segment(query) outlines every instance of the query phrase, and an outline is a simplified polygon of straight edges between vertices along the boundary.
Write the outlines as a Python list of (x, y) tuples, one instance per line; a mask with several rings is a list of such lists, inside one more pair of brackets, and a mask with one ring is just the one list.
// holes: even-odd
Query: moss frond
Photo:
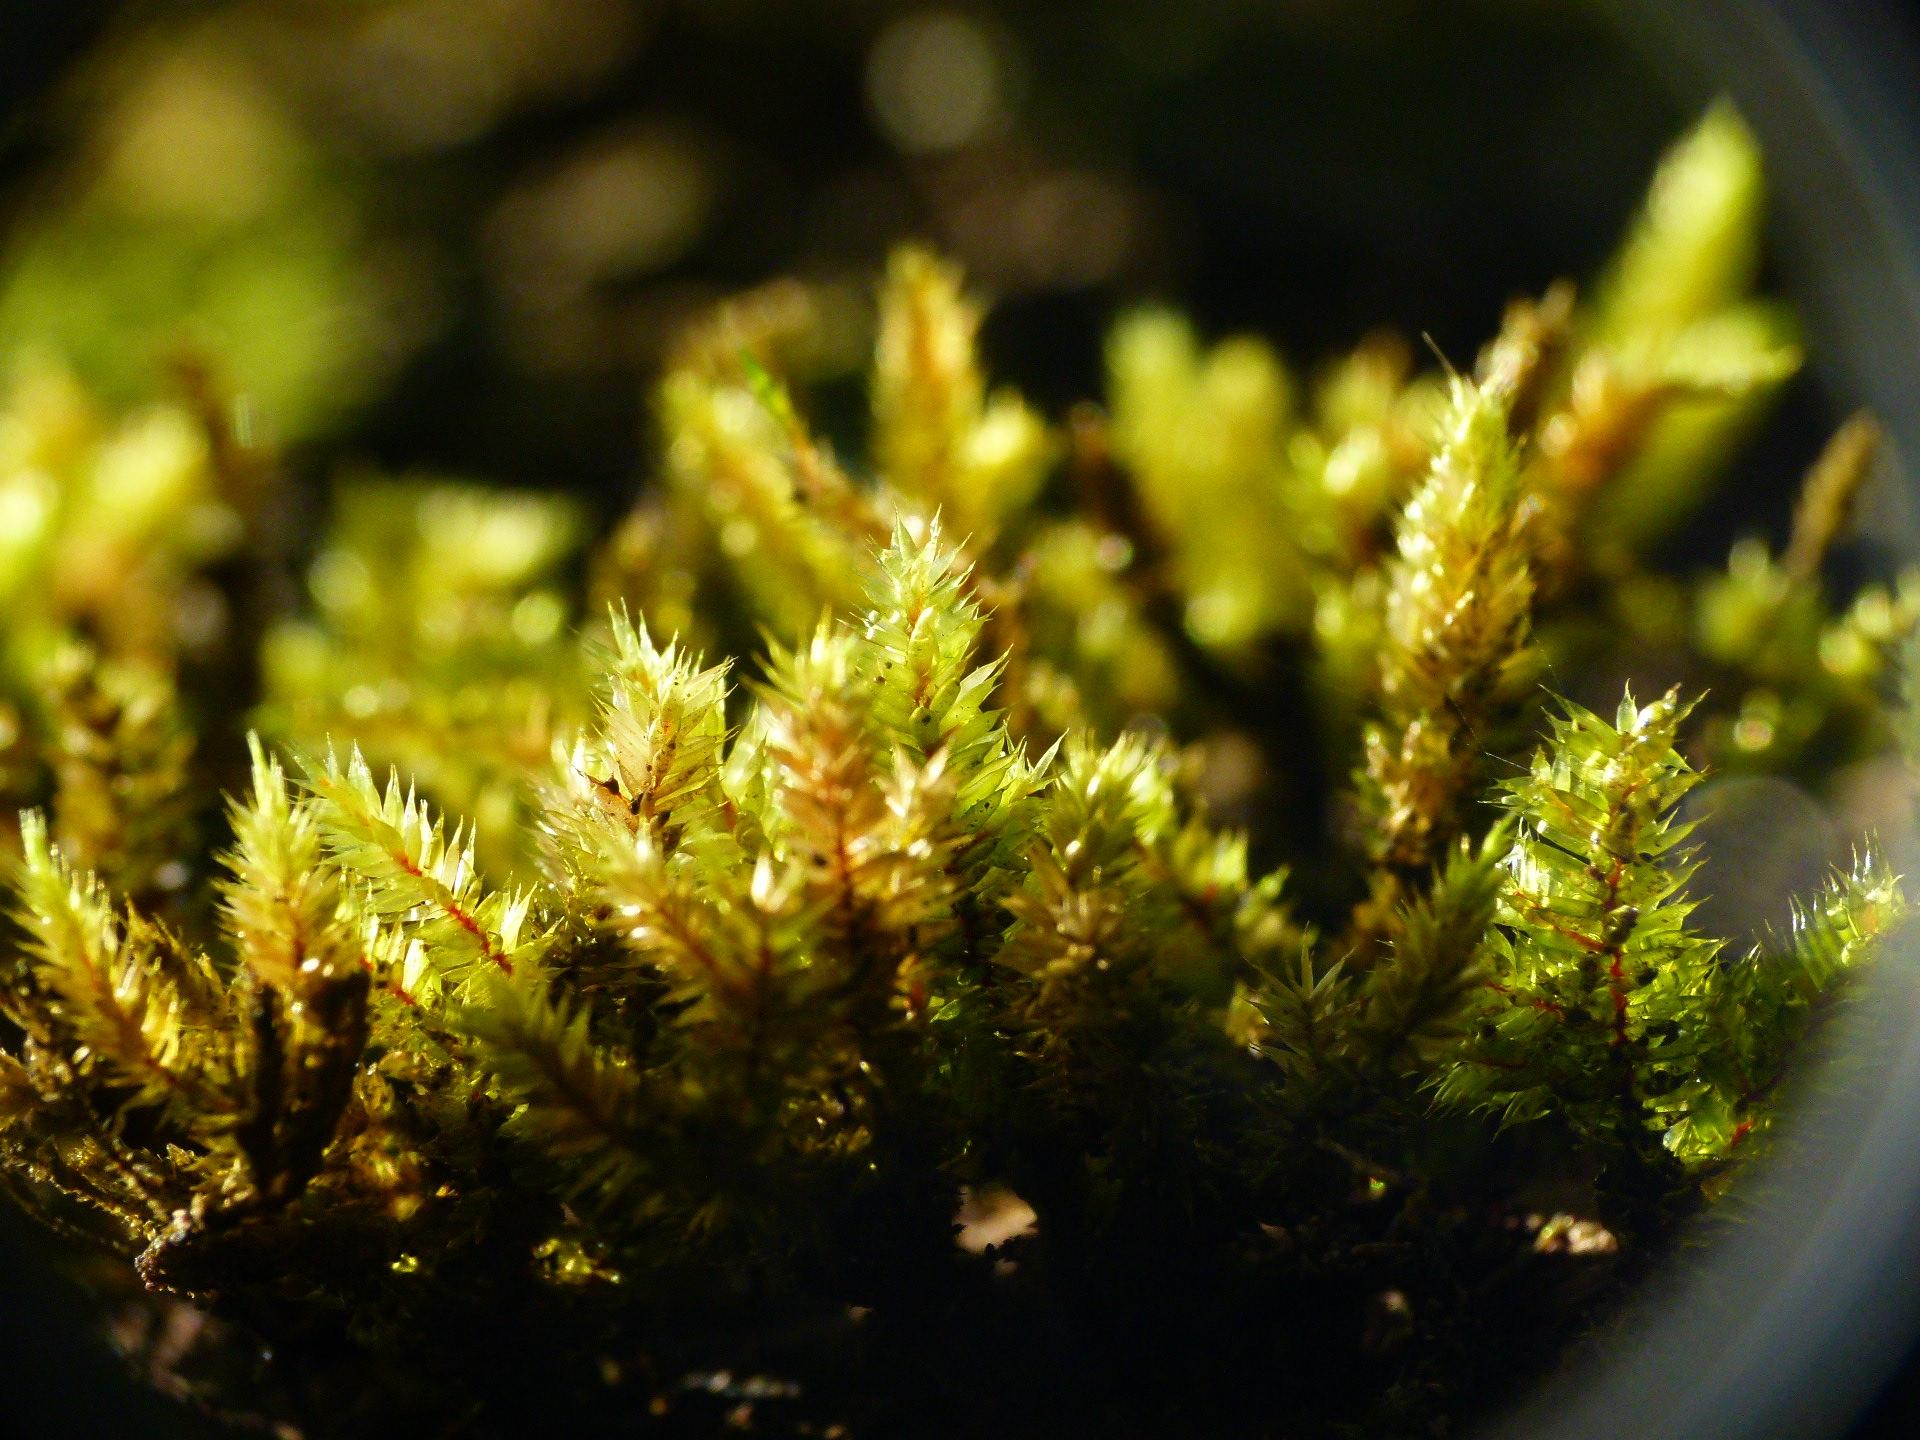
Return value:
[(484, 1062), (503, 1095), (516, 1107), (507, 1127), (552, 1157), (570, 1172), (569, 1193), (589, 1195), (605, 1206), (631, 1198), (647, 1177), (647, 1158), (641, 1143), (640, 1085), (630, 1065), (614, 1059), (592, 1042), (587, 1010), (558, 1003), (525, 984), (501, 981), (488, 984), (485, 1004), (460, 1013), (459, 1027), (481, 1045)]
[(374, 927), (406, 942), (396, 972), (382, 977), (411, 1003), (433, 1003), (460, 996), (483, 974), (531, 971), (538, 967), (545, 940), (529, 898), (489, 888), (476, 871), (472, 833), (458, 825), (451, 834), (411, 789), (403, 789), (396, 775), (380, 788), (357, 749), (342, 764), (335, 753), (307, 766), (306, 780), (318, 802), (321, 837), (331, 860), (355, 887), (351, 897)]
[(122, 1103), (167, 1107), (185, 1118), (216, 1124), (233, 1109), (233, 1059), (216, 1040), (225, 1008), (222, 983), (208, 964), (147, 921), (118, 912), (98, 878), (73, 869), (49, 839), (44, 818), (31, 812), (21, 820), (24, 863), (18, 883), (22, 909), (18, 917), (29, 938), (22, 977), (27, 991), (16, 1003), (23, 1028), (62, 1050), (80, 1075), (127, 1087)]
[(1009, 517), (1031, 502), (1057, 454), (1057, 444), (1046, 423), (1011, 391), (989, 393), (976, 352), (981, 310), (963, 294), (960, 270), (923, 249), (908, 246), (892, 255), (880, 296), (872, 394), (875, 462), (886, 483), (910, 506), (925, 514), (944, 512), (976, 546), (990, 543)]
[(1439, 448), (1428, 476), (1406, 505), (1396, 526), (1396, 554), (1388, 566), (1379, 659), (1378, 719), (1365, 730), (1361, 793), (1371, 827), (1367, 846), (1378, 878), (1355, 928), (1362, 941), (1381, 932), (1400, 895), (1435, 865), (1462, 825), (1461, 807), (1476, 786), (1480, 760), (1537, 672), (1538, 656), (1531, 644), (1533, 577), (1520, 503), (1520, 464), (1508, 428), (1512, 396), (1456, 378)]
[(1461, 842), (1435, 878), (1430, 891), (1411, 902), (1398, 923), (1390, 954), (1366, 973), (1357, 987), (1354, 1043), (1368, 1067), (1418, 1074), (1453, 1051), (1468, 1033), (1483, 989), (1493, 981), (1490, 947), (1492, 925), (1505, 879), (1503, 869), (1512, 836), (1508, 830), (1496, 827), (1477, 849)]
[(360, 960), (356, 939), (343, 916), (339, 874), (328, 865), (318, 804), (294, 793), (279, 759), (269, 754), (257, 737), (249, 736), (252, 792), (230, 808), (234, 844), (223, 860), (229, 876), (221, 884), (224, 923), (244, 970), (259, 982), (294, 997), (354, 973)]

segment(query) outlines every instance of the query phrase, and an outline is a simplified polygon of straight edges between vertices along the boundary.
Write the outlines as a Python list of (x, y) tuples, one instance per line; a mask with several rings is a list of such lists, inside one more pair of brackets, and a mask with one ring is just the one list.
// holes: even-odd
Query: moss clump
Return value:
[[(1563, 286), (1515, 307), (1471, 374), (1414, 375), (1406, 351), (1376, 340), (1301, 385), (1260, 341), (1205, 343), (1167, 312), (1122, 320), (1110, 344), (1111, 404), (1056, 425), (982, 375), (975, 306), (952, 267), (917, 249), (896, 256), (881, 290), (866, 471), (810, 430), (780, 360), (809, 324), (803, 291), (749, 298), (692, 334), (661, 384), (662, 483), (578, 565), (584, 522), (565, 502), (432, 483), (349, 486), (308, 570), (308, 605), (274, 611), (273, 470), (202, 403), (108, 426), (57, 382), (23, 385), (0, 420), (6, 595), (7, 793), (27, 809), (0, 1013), (0, 1158), (21, 1201), (60, 1230), (128, 1258), (149, 1293), (220, 1318), (175, 1382), (210, 1406), (319, 1434), (512, 1433), (559, 1410), (603, 1433), (1188, 1433), (1430, 1429), (1541, 1360), (1617, 1275), (1764, 1143), (1792, 1043), (1904, 907), (1893, 879), (1864, 859), (1751, 950), (1694, 928), (1686, 795), (1710, 764), (1821, 778), (1884, 745), (1880, 689), (1914, 616), (1911, 587), (1873, 588), (1831, 614), (1818, 571), (1868, 467), (1871, 431), (1851, 425), (1815, 469), (1786, 550), (1745, 542), (1723, 574), (1675, 581), (1643, 558), (1705, 492), (1728, 447), (1798, 360), (1786, 319), (1750, 296), (1759, 164), (1736, 117), (1718, 109), (1680, 145), (1591, 305)], [(1578, 701), (1626, 672), (1681, 679), (1600, 715)], [(273, 1363), (240, 1379), (214, 1364), (257, 1345)], [(267, 738), (241, 742), (240, 693)]]

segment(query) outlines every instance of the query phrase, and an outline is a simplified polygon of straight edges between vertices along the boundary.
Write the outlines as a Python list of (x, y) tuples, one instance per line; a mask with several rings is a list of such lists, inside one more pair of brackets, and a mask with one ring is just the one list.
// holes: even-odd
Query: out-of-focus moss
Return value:
[(85, 161), (52, 181), (0, 252), (0, 349), (11, 355), (41, 353), (71, 366), (106, 398), (120, 404), (151, 391), (154, 375), (175, 357), (203, 358), (219, 367), (221, 383), (250, 402), (254, 416), (282, 439), (297, 440), (337, 421), (377, 387), (402, 345), (421, 297), (402, 298), (402, 256), (373, 242), (348, 174), (316, 152), (259, 72), (228, 51), (216, 26), (158, 48), (138, 47), (80, 81), (87, 118), (75, 143)]

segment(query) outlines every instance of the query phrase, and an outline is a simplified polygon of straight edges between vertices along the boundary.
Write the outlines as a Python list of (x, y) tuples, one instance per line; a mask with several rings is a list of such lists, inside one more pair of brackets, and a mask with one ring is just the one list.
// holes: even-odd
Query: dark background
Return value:
[[(1117, 305), (1148, 296), (1177, 300), (1209, 330), (1260, 330), (1304, 362), (1383, 324), (1424, 335), (1445, 356), (1467, 359), (1510, 297), (1592, 269), (1609, 248), (1660, 150), (1730, 78), (1679, 52), (1638, 6), (1551, 0), (1125, 0), (955, 4), (1002, 51), (1007, 116), (993, 133), (951, 150), (913, 151), (877, 117), (867, 89), (877, 37), (917, 6), (885, 0), (689, 0), (642, 5), (630, 50), (577, 86), (505, 112), (456, 142), (396, 147), (335, 107), (327, 78), (285, 71), (290, 101), (382, 232), (424, 259), (434, 304), (382, 386), (299, 441), (294, 463), (314, 483), (339, 464), (364, 461), (581, 490), (609, 514), (628, 502), (646, 469), (646, 381), (675, 322), (710, 297), (795, 269), (820, 277), (865, 273), (901, 235), (926, 235), (958, 255), (1000, 300), (985, 335), (993, 370), (1053, 409), (1098, 390), (1100, 333)], [(568, 292), (566, 343), (524, 343), (545, 321), (516, 310), (495, 242), (506, 208), (593, 145), (638, 128), (671, 136), (704, 166), (704, 219), (672, 252), (591, 273)], [(0, 241), (59, 202), (82, 150), (97, 58), (136, 37), (230, 11), (264, 27), (313, 21), (317, 6), (282, 0), (234, 6), (20, 0), (0, 5)], [(44, 1241), (4, 1215), (0, 1231), (0, 1431), (193, 1435), (200, 1427), (122, 1380), (81, 1294), (53, 1276)], [(1851, 398), (1840, 372), (1818, 367), (1792, 390), (1747, 467), (1746, 495), (1783, 488)], [(1856, 1436), (1908, 1436), (1920, 1416), (1920, 1370), (1911, 1365)], [(1823, 5), (1831, 24), (1875, 24), (1920, 56), (1920, 25), (1904, 5)], [(1118, 230), (1090, 233), (1083, 216), (1105, 213)], [(1790, 264), (1772, 278), (1791, 296), (1798, 282)], [(1049, 196), (1067, 211), (1044, 225)]]

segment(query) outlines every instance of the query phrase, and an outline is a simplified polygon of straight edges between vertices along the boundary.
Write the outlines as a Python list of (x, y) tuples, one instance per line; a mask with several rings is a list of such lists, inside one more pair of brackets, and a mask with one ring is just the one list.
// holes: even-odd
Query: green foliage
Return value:
[(47, 748), (59, 845), (75, 861), (131, 895), (147, 895), (185, 879), (178, 856), (190, 848), (191, 799), (187, 784), (193, 738), (183, 721), (174, 687), (164, 673), (136, 662), (104, 661), (84, 646), (72, 645), (57, 651), (43, 671), (50, 732)]
[(241, 538), (240, 516), (204, 427), (187, 404), (158, 405), (113, 422), (102, 416), (65, 371), (21, 363), (10, 371), (0, 422), (0, 593), (7, 615), (7, 664), (12, 669), (46, 661), (67, 627), (80, 627), (109, 653), (158, 663), (205, 642), (205, 570), (229, 554)]
[(1819, 1013), (1823, 1001), (1905, 916), (1908, 903), (1896, 878), (1870, 854), (1861, 854), (1810, 902), (1796, 902), (1788, 935), (1774, 936), (1716, 974), (1707, 1024), (1716, 1032), (1701, 1048), (1714, 1062), (1704, 1071), (1713, 1086), (1669, 1133), (1668, 1145), (1685, 1158), (1722, 1154), (1769, 1127), (1778, 1108), (1768, 1100), (1784, 1080), (1790, 1051)]
[(320, 832), (330, 860), (355, 883), (351, 901), (356, 918), (363, 917), (370, 950), (389, 961), (385, 986), (402, 1004), (413, 1007), (467, 997), (482, 977), (537, 965), (544, 938), (530, 922), (530, 900), (488, 887), (476, 869), (471, 833), (461, 826), (451, 832), (394, 776), (382, 788), (357, 750), (343, 766), (332, 753), (306, 777), (317, 802)]
[(365, 481), (344, 486), (336, 498), (334, 525), (309, 574), (312, 614), (284, 619), (267, 634), (262, 655), (265, 729), (286, 743), (358, 745), (374, 765), (398, 768), (444, 803), (470, 816), (488, 866), (505, 871), (532, 863), (525, 836), (535, 808), (527, 774), (546, 757), (557, 736), (587, 713), (588, 680), (570, 629), (573, 616), (563, 580), (582, 527), (576, 507), (560, 498), (490, 493), (451, 484)]
[(1638, 549), (1663, 535), (1704, 498), (1706, 480), (1733, 444), (1749, 429), (1762, 401), (1800, 365), (1796, 325), (1780, 308), (1749, 298), (1758, 267), (1763, 178), (1759, 146), (1736, 111), (1723, 101), (1663, 161), (1644, 208), (1598, 292), (1591, 321), (1597, 386), (1612, 386), (1625, 396), (1664, 392), (1678, 400), (1649, 417), (1636, 455), (1601, 496), (1594, 515), (1600, 544)]
[(205, 1123), (233, 1106), (227, 1087), (229, 1063), (218, 1035), (226, 1005), (213, 967), (138, 916), (121, 916), (94, 876), (76, 873), (49, 842), (41, 817), (30, 813), (21, 824), (25, 861), (20, 883), (23, 924), (30, 938), (22, 959), (22, 987), (44, 1007), (44, 1019), (77, 1042), (70, 1058), (91, 1078), (131, 1088), (126, 1101), (177, 1109), (191, 1122)]
[(1511, 837), (1503, 828), (1490, 832), (1477, 851), (1463, 844), (1435, 877), (1431, 892), (1411, 904), (1402, 916), (1390, 959), (1367, 973), (1356, 996), (1359, 1012), (1353, 1024), (1356, 1046), (1371, 1065), (1417, 1074), (1437, 1058), (1456, 1054), (1468, 1021), (1484, 991), (1494, 985), (1491, 925), (1505, 890), (1501, 868)]
[(1511, 399), (1498, 384), (1480, 389), (1456, 380), (1440, 446), (1427, 477), (1408, 500), (1398, 520), (1394, 560), (1387, 566), (1378, 679), (1379, 719), (1366, 730), (1363, 794), (1374, 824), (1370, 854), (1389, 893), (1406, 875), (1423, 876), (1458, 829), (1460, 804), (1477, 779), (1476, 759), (1488, 726), (1509, 709), (1530, 678), (1535, 658), (1528, 643), (1534, 583), (1520, 516), (1519, 466), (1508, 434)]
[(540, 991), (506, 983), (492, 985), (488, 1003), (465, 1016), (463, 1029), (487, 1048), (496, 1087), (516, 1107), (506, 1125), (514, 1134), (525, 1136), (561, 1164), (576, 1169), (571, 1183), (577, 1193), (602, 1195), (609, 1204), (624, 1202), (632, 1209), (644, 1209), (646, 1199), (637, 1192), (646, 1178), (639, 1086), (632, 1068), (608, 1059), (591, 1041), (589, 1012), (582, 1007), (569, 1013)]
[(100, 391), (123, 403), (148, 393), (155, 361), (196, 355), (209, 361), (262, 405), (261, 418), (282, 435), (300, 439), (324, 428), (370, 391), (420, 318), (395, 301), (396, 261), (378, 257), (364, 234), (355, 184), (313, 150), (288, 102), (234, 43), (230, 18), (184, 27), (171, 44), (150, 37), (76, 78), (84, 122), (63, 138), (80, 157), (78, 182), (37, 198), (0, 255), (0, 351), (59, 353)]
[[(781, 369), (809, 314), (791, 286), (737, 302), (690, 336), (661, 381), (662, 480), (599, 546), (568, 502), (434, 481), (342, 485), (297, 607), (247, 619), (233, 574), (262, 559), (269, 474), (206, 398), (111, 427), (60, 381), (30, 381), (0, 419), (0, 583), (7, 794), (28, 808), (0, 1001), (0, 1164), (30, 1210), (134, 1262), (144, 1284), (247, 1326), (319, 1395), (373, 1397), (291, 1416), (316, 1432), (369, 1433), (407, 1418), (505, 1434), (563, 1406), (597, 1429), (675, 1434), (732, 1413), (786, 1434), (958, 1429), (986, 1365), (1032, 1400), (1035, 1433), (1136, 1425), (1135, 1402), (1240, 1386), (1253, 1410), (1390, 1429), (1407, 1394), (1454, 1406), (1534, 1344), (1408, 1345), (1380, 1317), (1414, 1315), (1423, 1335), (1494, 1336), (1517, 1295), (1565, 1332), (1595, 1280), (1531, 1211), (1544, 1190), (1631, 1248), (1722, 1187), (1778, 1115), (1792, 1050), (1904, 911), (1895, 878), (1864, 860), (1750, 952), (1694, 927), (1686, 795), (1721, 761), (1821, 788), (1893, 739), (1880, 694), (1914, 625), (1913, 581), (1869, 586), (1836, 614), (1819, 574), (1871, 469), (1872, 429), (1851, 424), (1814, 468), (1786, 549), (1743, 541), (1725, 572), (1691, 581), (1652, 570), (1644, 552), (1709, 485), (1724, 440), (1790, 367), (1790, 347), (1750, 297), (1759, 170), (1738, 119), (1717, 109), (1669, 160), (1621, 258), (1588, 307), (1566, 285), (1515, 306), (1471, 373), (1414, 374), (1409, 349), (1378, 339), (1302, 381), (1260, 340), (1207, 342), (1166, 311), (1122, 319), (1110, 343), (1111, 417), (1084, 406), (1058, 428), (987, 379), (974, 346), (982, 312), (954, 268), (918, 249), (896, 256), (879, 293), (868, 462), (841, 463)], [(1611, 721), (1543, 693), (1651, 671), (1686, 684)], [(226, 618), (228, 670), (186, 629), (199, 597)], [(267, 741), (221, 727), (245, 697)], [(221, 825), (203, 797), (245, 783)]]
[(1225, 651), (1243, 648), (1274, 628), (1297, 628), (1310, 600), (1305, 556), (1296, 553), (1293, 522), (1303, 505), (1285, 455), (1293, 402), (1291, 378), (1267, 345), (1250, 338), (1229, 339), (1205, 353), (1185, 319), (1166, 312), (1142, 312), (1120, 322), (1108, 345), (1113, 452), (1133, 476), (1147, 519), (1166, 540), (1173, 577), (1186, 596), (1186, 623), (1203, 642)]
[(1674, 808), (1698, 779), (1673, 747), (1686, 709), (1672, 695), (1643, 708), (1625, 699), (1614, 726), (1575, 706), (1554, 720), (1551, 738), (1525, 778), (1507, 783), (1505, 799), (1519, 826), (1502, 899), (1493, 971), (1477, 1016), (1479, 1035), (1440, 1084), (1443, 1097), (1498, 1108), (1511, 1120), (1557, 1112), (1590, 1140), (1640, 1161), (1653, 1156), (1649, 1134), (1688, 1114), (1700, 1068), (1698, 1028), (1719, 968), (1717, 943), (1689, 934), (1683, 888), (1690, 873)]
[(975, 350), (981, 309), (964, 297), (958, 269), (921, 250), (908, 248), (894, 255), (882, 294), (873, 379), (874, 461), (879, 474), (902, 498), (919, 510), (944, 510), (961, 532), (982, 547), (1032, 501), (1054, 459), (1055, 443), (1048, 426), (1012, 391), (988, 393)]

